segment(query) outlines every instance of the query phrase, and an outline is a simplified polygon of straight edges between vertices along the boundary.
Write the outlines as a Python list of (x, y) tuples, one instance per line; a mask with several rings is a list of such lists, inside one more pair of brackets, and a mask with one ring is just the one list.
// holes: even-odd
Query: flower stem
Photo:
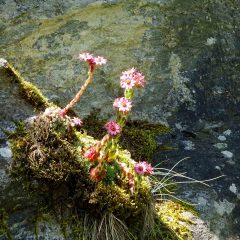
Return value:
[(94, 68), (93, 69), (90, 65), (88, 73), (88, 77), (84, 84), (82, 86), (80, 90), (79, 91), (68, 105), (63, 109), (65, 115), (68, 111), (69, 111), (69, 109), (73, 107), (73, 106), (81, 97), (83, 93), (86, 89), (87, 87), (91, 82), (93, 78)]

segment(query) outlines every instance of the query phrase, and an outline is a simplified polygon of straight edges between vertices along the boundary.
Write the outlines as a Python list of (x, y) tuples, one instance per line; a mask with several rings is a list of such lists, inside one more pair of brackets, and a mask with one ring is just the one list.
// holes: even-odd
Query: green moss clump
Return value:
[(133, 159), (144, 160), (151, 161), (151, 159), (155, 151), (157, 150), (158, 146), (156, 139), (157, 135), (169, 133), (170, 129), (163, 125), (159, 124), (151, 124), (144, 121), (129, 121), (124, 129), (120, 140), (123, 147), (123, 148), (128, 149), (131, 153)]
[[(191, 239), (191, 232), (189, 228), (189, 225), (194, 223), (186, 217), (184, 217), (183, 213), (185, 212), (189, 212), (189, 206), (183, 205), (182, 203), (170, 201), (163, 201), (157, 204), (156, 205), (156, 211), (159, 218), (158, 217), (160, 228), (161, 229), (166, 229), (160, 233), (162, 238), (163, 239), (178, 240)], [(197, 213), (191, 208), (191, 212), (195, 214)]]
[[(90, 180), (89, 173), (90, 169), (93, 165), (83, 155), (84, 150), (96, 144), (96, 140), (81, 131), (77, 131), (71, 124), (71, 118), (67, 116), (63, 118), (58, 114), (60, 109), (51, 107), (27, 122), (18, 125), (15, 132), (9, 137), (11, 143), (13, 155), (13, 161), (10, 168), (12, 176), (23, 178), (28, 184), (28, 188), (34, 191), (44, 195), (47, 200), (49, 208), (55, 209), (61, 203), (71, 205), (72, 210), (77, 214), (78, 218), (82, 219), (82, 211), (89, 215), (96, 220), (101, 218), (103, 213), (118, 218), (123, 222), (133, 218), (141, 217), (145, 211), (146, 207), (152, 199), (150, 189), (150, 185), (145, 177), (133, 193), (129, 189), (128, 179), (119, 171), (116, 178), (108, 183), (103, 182), (95, 182)], [(131, 155), (126, 151), (118, 149), (119, 161), (126, 163), (132, 162)]]
[(77, 169), (80, 169), (81, 154), (74, 148), (74, 144), (81, 146), (81, 144), (78, 140), (74, 130), (71, 128), (65, 128), (65, 122), (58, 119), (52, 122), (51, 118), (40, 115), (34, 119), (32, 124), (28, 129), (21, 124), (18, 126), (17, 130), (20, 134), (16, 137), (10, 136), (12, 145), (11, 144), (14, 157), (14, 160), (11, 166), (11, 171), (12, 175), (16, 171), (18, 175), (20, 169), (27, 169), (35, 178), (46, 179), (57, 181), (65, 179)]
[[(154, 153), (158, 148), (156, 140), (157, 135), (169, 133), (171, 129), (161, 124), (152, 124), (145, 121), (132, 121), (128, 120), (120, 138), (120, 144), (123, 149), (128, 149), (130, 152), (133, 159), (138, 159), (139, 161), (144, 160), (150, 161)], [(89, 135), (90, 135), (97, 139), (101, 139), (104, 135), (106, 131), (103, 126), (108, 121), (100, 117), (100, 110), (95, 109), (89, 116), (84, 119), (84, 127)]]
[[(175, 203), (162, 202), (160, 205), (155, 203), (151, 191), (151, 186), (149, 177), (143, 177), (132, 194), (129, 188), (129, 183), (119, 170), (114, 182), (110, 173), (107, 182), (92, 182), (89, 177), (89, 171), (93, 165), (83, 157), (83, 152), (98, 142), (93, 137), (100, 139), (105, 133), (103, 126), (106, 121), (99, 118), (98, 111), (83, 120), (87, 132), (94, 137), (88, 135), (81, 129), (74, 128), (71, 124), (71, 118), (67, 116), (63, 118), (59, 116), (59, 109), (48, 101), (34, 85), (25, 81), (13, 67), (8, 64), (8, 69), (14, 76), (24, 92), (25, 97), (35, 106), (41, 109), (48, 107), (44, 112), (38, 115), (30, 121), (18, 124), (15, 133), (11, 134), (10, 139), (12, 145), (13, 159), (10, 169), (11, 175), (24, 182), (26, 187), (34, 196), (37, 200), (36, 208), (36, 221), (41, 218), (41, 208), (43, 213), (47, 211), (55, 216), (62, 227), (64, 238), (83, 239), (94, 239), (103, 240), (107, 238), (113, 240), (120, 238), (124, 240), (131, 239), (151, 240), (168, 239), (185, 239), (191, 236), (187, 226), (181, 224), (181, 222), (191, 223), (180, 214), (185, 210), (182, 206)], [(158, 146), (155, 139), (158, 134), (166, 133), (170, 130), (161, 124), (151, 124), (141, 121), (128, 121), (124, 130), (120, 142), (122, 147), (118, 146), (118, 161), (128, 164), (133, 161), (131, 156), (138, 160), (149, 160)], [(7, 215), (0, 213), (0, 233), (10, 238), (10, 232), (7, 227)], [(115, 167), (108, 164), (109, 169)], [(122, 148), (130, 150), (131, 154)], [(36, 226), (36, 236), (38, 231)]]
[[(151, 191), (151, 184), (148, 177), (144, 177), (138, 185), (133, 193), (130, 192), (127, 179), (119, 174), (112, 184), (106, 184), (103, 182), (93, 182), (89, 178), (90, 163), (82, 156), (82, 151), (96, 144), (97, 141), (82, 131), (78, 131), (69, 125), (68, 118), (64, 119), (55, 116), (55, 111), (60, 110), (56, 108), (50, 108), (43, 113), (35, 117), (31, 122), (21, 123), (17, 126), (15, 133), (10, 136), (12, 147), (14, 160), (11, 166), (11, 175), (24, 179), (29, 190), (40, 196), (41, 200), (37, 211), (39, 217), (39, 209), (40, 207), (46, 211), (52, 212), (62, 227), (63, 232), (66, 238), (81, 239), (93, 239), (92, 238), (101, 240), (106, 239), (106, 233), (113, 240), (120, 236), (124, 239), (141, 239), (150, 240), (167, 239), (176, 240), (185, 239), (190, 236), (190, 232), (187, 226), (181, 224), (180, 222), (190, 223), (180, 214), (186, 209), (177, 203), (162, 202), (161, 204), (155, 204)], [(131, 154), (127, 151), (119, 148), (119, 162), (128, 163), (132, 161)], [(93, 232), (91, 237), (88, 232)], [(45, 114), (50, 111), (52, 114)], [(71, 226), (71, 231), (67, 230)]]

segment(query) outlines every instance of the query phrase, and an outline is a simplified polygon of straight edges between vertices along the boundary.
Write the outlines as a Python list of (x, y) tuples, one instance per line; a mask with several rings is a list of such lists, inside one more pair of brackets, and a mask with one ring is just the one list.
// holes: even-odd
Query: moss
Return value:
[(48, 118), (41, 115), (34, 120), (29, 130), (20, 123), (17, 128), (17, 133), (10, 136), (10, 140), (14, 159), (11, 165), (11, 173), (19, 174), (20, 169), (27, 169), (28, 173), (36, 178), (52, 180), (53, 181), (60, 181), (69, 177), (73, 173), (80, 170), (81, 153), (73, 146), (76, 145), (80, 146), (82, 145), (77, 136), (72, 128), (64, 128), (65, 123), (60, 120), (53, 122)]
[[(164, 229), (161, 234), (162, 239), (181, 240), (187, 239), (191, 239), (191, 232), (189, 228), (190, 223), (191, 224), (195, 224), (191, 220), (186, 217), (184, 217), (183, 213), (189, 211), (189, 206), (187, 206), (181, 203), (172, 201), (163, 201), (157, 204), (156, 205), (156, 211), (159, 218), (159, 224), (163, 227), (159, 227)], [(196, 213), (191, 207), (191, 212), (194, 212), (195, 215)]]
[[(110, 222), (115, 225), (123, 239), (129, 239), (125, 229), (125, 224), (129, 226), (129, 230), (135, 239), (146, 239), (150, 240), (161, 239), (185, 239), (190, 236), (190, 230), (182, 223), (193, 224), (180, 214), (187, 210), (183, 205), (176, 203), (162, 202), (155, 205), (150, 190), (150, 185), (147, 179), (143, 180), (134, 193), (130, 194), (128, 183), (121, 176), (114, 180), (115, 184), (94, 183), (90, 181), (88, 175), (91, 165), (85, 161), (81, 152), (97, 143), (93, 137), (100, 139), (105, 133), (103, 126), (106, 121), (98, 116), (100, 112), (96, 111), (84, 120), (86, 130), (92, 137), (82, 130), (78, 131), (69, 125), (68, 120), (64, 120), (55, 116), (48, 117), (42, 113), (35, 118), (32, 123), (19, 123), (15, 132), (9, 137), (12, 144), (13, 160), (10, 171), (13, 176), (24, 181), (27, 188), (37, 198), (35, 222), (35, 232), (38, 236), (38, 223), (45, 211), (53, 214), (61, 225), (64, 236), (68, 238), (67, 228), (73, 225), (71, 233), (77, 239), (85, 239), (84, 232), (90, 231), (93, 225), (100, 227), (105, 220), (106, 228), (99, 239), (105, 239), (105, 234), (112, 234), (109, 229)], [(120, 139), (119, 160), (124, 163), (131, 161), (131, 156), (138, 160), (149, 160), (154, 152), (158, 147), (155, 136), (171, 131), (166, 127), (159, 124), (151, 124), (141, 121), (128, 121)], [(15, 70), (9, 65), (8, 67), (17, 79), (29, 100), (34, 102), (34, 106), (41, 108), (52, 106), (37, 88), (25, 82)], [(7, 229), (5, 214), (1, 230), (5, 235), (10, 233)], [(86, 229), (86, 217), (90, 219), (87, 231)], [(125, 148), (129, 149), (132, 154), (128, 152)]]
[[(120, 144), (123, 149), (128, 149), (131, 154), (133, 159), (142, 160), (146, 160), (151, 161), (152, 156), (157, 149), (158, 149), (158, 145), (156, 139), (157, 135), (169, 133), (171, 129), (161, 124), (152, 124), (145, 121), (134, 121), (128, 120), (122, 134), (120, 138)], [(106, 132), (103, 127), (107, 120), (100, 117), (100, 110), (96, 109), (91, 112), (89, 116), (84, 119), (84, 127), (89, 135), (90, 135), (97, 139), (101, 139)]]
[(14, 239), (12, 238), (10, 230), (8, 224), (8, 215), (4, 209), (0, 209), (0, 237), (2, 236), (9, 240), (10, 240)]
[(120, 140), (120, 144), (131, 152), (133, 159), (142, 160), (146, 160), (151, 161), (152, 156), (157, 149), (158, 149), (158, 145), (156, 139), (157, 135), (164, 134), (170, 132), (170, 129), (163, 125), (159, 124), (151, 124), (144, 121), (128, 121), (125, 128), (124, 127), (123, 133)]
[(19, 84), (20, 90), (20, 91), (27, 100), (34, 106), (39, 109), (44, 109), (51, 106), (54, 106), (54, 104), (49, 102), (47, 98), (43, 96), (43, 95), (39, 89), (36, 86), (29, 82), (25, 81), (18, 71), (15, 69), (14, 68), (11, 64), (7, 63), (6, 69), (9, 73), (9, 74), (13, 75), (15, 81)]
[[(39, 211), (49, 211), (55, 215), (67, 237), (66, 228), (71, 225), (79, 227), (77, 235), (81, 237), (86, 228), (84, 225), (84, 220), (86, 216), (90, 217), (92, 222), (98, 226), (102, 225), (100, 219), (104, 216), (110, 221), (115, 221), (116, 225), (120, 223), (129, 226), (129, 230), (124, 230), (132, 233), (137, 239), (141, 238), (141, 232), (149, 233), (154, 225), (156, 229), (160, 226), (157, 219), (155, 208), (150, 208), (149, 205), (155, 205), (150, 190), (150, 183), (147, 177), (141, 180), (141, 184), (137, 184), (134, 193), (130, 193), (128, 182), (120, 173), (118, 177), (113, 184), (95, 183), (89, 180), (88, 172), (91, 166), (82, 156), (82, 149), (96, 144), (96, 140), (83, 132), (75, 130), (68, 125), (67, 119), (55, 118), (54, 114), (50, 116), (43, 113), (36, 117), (32, 123), (19, 123), (15, 133), (10, 136), (10, 140), (12, 144), (13, 158), (14, 159), (10, 169), (12, 175), (20, 179), (24, 179), (28, 189), (38, 195), (42, 199), (37, 206), (35, 219), (36, 225), (35, 232), (38, 233), (37, 222), (41, 215)], [(131, 162), (131, 154), (127, 151), (119, 148), (119, 161), (127, 163)], [(148, 233), (144, 239), (155, 239), (153, 235), (160, 236), (157, 230), (152, 235)], [(70, 219), (67, 212), (74, 213), (74, 218)], [(147, 125), (150, 131), (153, 125)], [(119, 225), (117, 229), (125, 229)], [(129, 123), (128, 128), (132, 127)], [(145, 226), (143, 230), (142, 224)], [(73, 235), (75, 227), (73, 227)]]

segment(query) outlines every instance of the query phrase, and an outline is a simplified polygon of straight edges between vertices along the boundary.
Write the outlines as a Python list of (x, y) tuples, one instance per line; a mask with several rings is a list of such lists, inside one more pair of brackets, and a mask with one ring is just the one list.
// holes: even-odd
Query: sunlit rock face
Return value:
[[(240, 47), (239, 43), (240, 31), (240, 9), (239, 0), (207, 0), (203, 1), (187, 0), (151, 0), (96, 1), (84, 0), (48, 1), (26, 0), (2, 0), (0, 4), (0, 58), (5, 58), (21, 72), (24, 78), (38, 86), (49, 99), (63, 106), (69, 102), (83, 83), (87, 74), (87, 65), (78, 59), (79, 52), (90, 51), (97, 55), (102, 55), (108, 59), (108, 64), (98, 69), (92, 83), (74, 108), (82, 117), (88, 115), (92, 108), (100, 108), (103, 115), (113, 116), (112, 101), (123, 93), (119, 86), (119, 78), (122, 71), (134, 66), (143, 72), (147, 81), (146, 89), (136, 94), (132, 117), (155, 122), (166, 122), (174, 131), (173, 135), (158, 139), (160, 144), (169, 144), (179, 150), (159, 154), (155, 162), (171, 158), (170, 166), (183, 157), (191, 156), (192, 162), (183, 163), (183, 169), (188, 171), (192, 177), (209, 178), (224, 174), (228, 176), (216, 182), (208, 192), (212, 200), (204, 205), (210, 204), (204, 211), (200, 209), (217, 236), (225, 239), (239, 235), (239, 198), (240, 181), (239, 176), (240, 164), (239, 153), (240, 71)], [(14, 129), (13, 121), (26, 118), (34, 114), (33, 110), (20, 96), (14, 83), (10, 83), (7, 75), (0, 73), (0, 123), (3, 128)], [(1, 157), (0, 167), (4, 170), (7, 163), (5, 157), (10, 155), (4, 134), (0, 131)], [(196, 203), (200, 199), (202, 204), (209, 199), (204, 192), (194, 195), (194, 191), (184, 196), (193, 198)], [(1, 183), (7, 179), (1, 169)], [(232, 211), (223, 211), (226, 205)], [(220, 225), (218, 219), (222, 219)]]
[(87, 90), (81, 102), (74, 108), (82, 115), (86, 115), (94, 107), (100, 107), (104, 113), (112, 113), (112, 99), (121, 94), (118, 82), (121, 71), (133, 66), (142, 70), (148, 81), (147, 89), (136, 97), (135, 113), (133, 117), (144, 118), (154, 121), (170, 121), (178, 113), (183, 118), (186, 114), (192, 118), (214, 119), (218, 120), (236, 112), (239, 106), (239, 47), (238, 43), (239, 29), (239, 1), (224, 1), (219, 0), (199, 2), (190, 0), (185, 1), (135, 1), (10, 1), (0, 2), (0, 32), (2, 36), (0, 43), (0, 55), (8, 59), (23, 73), (24, 77), (39, 86), (49, 98), (63, 105), (67, 103), (79, 88), (86, 77), (86, 66), (78, 60), (78, 52), (91, 51), (95, 54), (103, 55), (109, 60), (108, 65), (98, 70), (91, 88)]

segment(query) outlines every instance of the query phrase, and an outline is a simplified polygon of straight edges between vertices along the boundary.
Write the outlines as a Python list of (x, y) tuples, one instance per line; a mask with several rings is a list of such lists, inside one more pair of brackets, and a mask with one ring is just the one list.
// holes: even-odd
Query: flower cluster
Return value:
[(82, 120), (80, 118), (76, 117), (74, 117), (72, 118), (66, 115), (63, 115), (63, 109), (62, 109), (58, 107), (50, 107), (46, 108), (43, 114), (44, 118), (45, 117), (51, 118), (52, 122), (54, 122), (58, 120), (59, 118), (64, 121), (65, 124), (72, 127), (82, 126)]
[(96, 65), (101, 65), (106, 64), (107, 60), (104, 57), (100, 56), (95, 57), (91, 54), (87, 52), (85, 53), (80, 53), (79, 55), (79, 59), (89, 63), (90, 65), (90, 66), (94, 67)]
[(142, 88), (145, 86), (145, 80), (143, 74), (139, 72), (134, 68), (132, 68), (126, 71), (122, 72), (122, 76), (120, 78), (120, 84), (122, 88), (129, 90), (133, 89), (133, 87), (137, 87)]
[[(144, 75), (134, 68), (133, 68), (123, 71), (120, 77), (120, 86), (125, 89), (123, 97), (116, 98), (112, 105), (117, 111), (117, 115), (116, 120), (107, 122), (104, 127), (107, 131), (107, 134), (93, 146), (88, 149), (83, 149), (83, 156), (90, 162), (91, 166), (89, 173), (91, 180), (97, 182), (108, 179), (114, 179), (114, 176), (118, 175), (120, 170), (121, 174), (123, 174), (127, 180), (131, 192), (135, 191), (135, 182), (141, 176), (148, 176), (153, 173), (153, 169), (150, 163), (144, 162), (140, 162), (136, 163), (135, 161), (127, 163), (123, 163), (118, 156), (118, 140), (126, 121), (128, 115), (132, 108), (132, 99), (135, 88), (143, 88), (145, 85)], [(103, 57), (99, 56), (95, 57), (91, 53), (86, 52), (79, 54), (79, 59), (89, 63), (89, 77), (85, 84), (85, 85), (89, 83), (92, 77), (96, 66), (106, 64), (107, 60)], [(65, 116), (66, 112), (76, 101), (82, 93), (78, 93), (69, 105), (65, 108), (64, 113), (60, 112), (60, 115)], [(72, 120), (72, 124), (81, 125), (81, 121), (74, 118)]]

